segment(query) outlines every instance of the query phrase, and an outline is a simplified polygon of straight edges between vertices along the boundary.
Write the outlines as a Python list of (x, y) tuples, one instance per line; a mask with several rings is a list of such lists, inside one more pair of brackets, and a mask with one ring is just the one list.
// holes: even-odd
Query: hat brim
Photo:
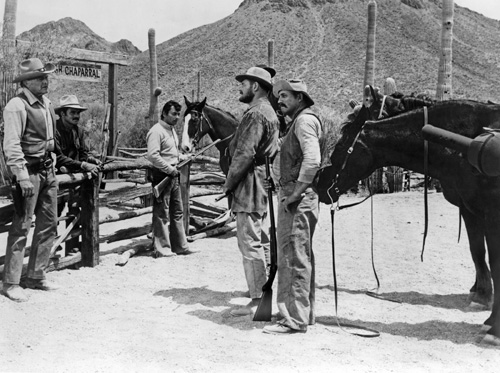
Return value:
[(308, 103), (308, 106), (312, 106), (314, 105), (314, 101), (307, 92), (295, 90), (289, 83), (288, 81), (282, 80), (274, 84), (273, 89), (273, 94), (275, 97), (279, 97), (279, 92), (283, 90), (296, 92), (301, 93), (303, 94), (305, 98)]
[(242, 75), (238, 75), (234, 78), (238, 81), (241, 82), (246, 79), (250, 80), (255, 81), (264, 86), (267, 90), (271, 90), (273, 89), (273, 85), (269, 82), (265, 80), (255, 76), (251, 75), (244, 74)]
[(18, 75), (14, 80), (13, 78), (13, 83), (18, 83), (22, 81), (34, 79), (43, 76), (53, 73), (56, 69), (55, 65), (51, 63), (47, 63), (44, 67), (45, 71), (35, 71), (22, 74)]
[(70, 105), (61, 106), (54, 109), (55, 113), (58, 114), (61, 110), (65, 109), (74, 108), (72, 109), (77, 109), (81, 111), (84, 111), (88, 109), (88, 108), (75, 104), (68, 104)]

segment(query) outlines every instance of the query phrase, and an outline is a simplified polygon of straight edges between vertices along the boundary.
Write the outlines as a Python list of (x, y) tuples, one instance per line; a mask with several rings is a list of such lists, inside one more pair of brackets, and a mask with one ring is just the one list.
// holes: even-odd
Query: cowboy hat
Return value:
[(56, 66), (50, 63), (43, 65), (39, 58), (31, 58), (22, 61), (19, 65), (20, 74), (13, 79), (13, 83), (18, 83), (22, 81), (34, 79), (52, 73), (56, 70)]
[(65, 95), (60, 98), (60, 105), (56, 108), (54, 110), (58, 115), (61, 110), (68, 108), (70, 108), (77, 109), (83, 111), (87, 110), (87, 108), (80, 105), (78, 100), (76, 96), (74, 95)]
[(303, 94), (307, 102), (308, 106), (314, 105), (314, 101), (310, 96), (307, 91), (307, 86), (305, 82), (299, 79), (289, 79), (287, 80), (281, 80), (275, 83), (273, 88), (273, 92), (274, 96), (279, 97), (279, 92), (283, 90), (289, 91), (298, 92)]
[(271, 75), (269, 71), (261, 67), (258, 67), (250, 67), (245, 74), (239, 75), (236, 76), (236, 80), (240, 82), (246, 79), (252, 80), (257, 82), (262, 85), (265, 89), (270, 90), (272, 89)]

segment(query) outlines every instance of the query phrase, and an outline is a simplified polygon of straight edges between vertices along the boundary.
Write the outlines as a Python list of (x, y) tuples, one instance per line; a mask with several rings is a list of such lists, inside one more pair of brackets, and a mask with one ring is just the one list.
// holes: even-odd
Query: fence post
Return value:
[(93, 179), (84, 180), (81, 187), (81, 215), (82, 237), (81, 251), (82, 259), (82, 266), (94, 267), (99, 264), (99, 178), (94, 177)]
[(183, 216), (184, 224), (186, 235), (190, 234), (189, 233), (190, 211), (189, 205), (190, 195), (190, 174), (191, 162), (190, 162), (180, 169), (180, 183), (181, 195), (183, 207)]

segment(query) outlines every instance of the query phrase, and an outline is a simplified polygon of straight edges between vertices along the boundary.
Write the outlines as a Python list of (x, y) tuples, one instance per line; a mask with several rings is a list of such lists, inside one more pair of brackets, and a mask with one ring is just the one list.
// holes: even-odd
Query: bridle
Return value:
[(332, 189), (335, 194), (336, 200), (338, 201), (341, 194), (338, 185), (338, 179), (340, 174), (345, 168), (349, 158), (352, 153), (362, 131), (366, 123), (365, 121), (358, 131), (351, 145), (347, 150), (341, 167), (333, 179), (332, 185), (327, 189), (327, 193), (332, 203), (332, 207), (334, 204), (332, 195), (330, 192)]
[(197, 120), (198, 122), (198, 126), (195, 134), (192, 141), (194, 146), (196, 146), (204, 134), (203, 131), (203, 120), (205, 120), (206, 121), (209, 128), (208, 132), (212, 131), (214, 134), (215, 132), (214, 128), (209, 118), (204, 114), (203, 109), (201, 112), (194, 110), (193, 110), (188, 114), (191, 114), (192, 118), (192, 120)]
[[(196, 147), (201, 138), (206, 134), (203, 131), (203, 120), (205, 120), (209, 128), (208, 133), (212, 133), (215, 137), (219, 136), (216, 131), (209, 117), (204, 114), (203, 109), (201, 112), (196, 110), (192, 110), (187, 114), (191, 114), (192, 120), (198, 120), (198, 127), (192, 141), (193, 145)], [(220, 143), (230, 140), (235, 134), (233, 134), (221, 139)], [(197, 118), (193, 118), (194, 116)]]

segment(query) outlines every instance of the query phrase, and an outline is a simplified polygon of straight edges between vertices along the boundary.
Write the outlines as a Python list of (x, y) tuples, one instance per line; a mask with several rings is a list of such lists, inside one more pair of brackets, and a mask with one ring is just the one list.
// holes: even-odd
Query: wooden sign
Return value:
[(58, 77), (62, 79), (74, 80), (92, 82), (100, 82), (102, 78), (102, 73), (101, 66), (92, 64), (72, 63), (68, 63), (62, 62), (57, 65), (57, 68), (55, 72)]

